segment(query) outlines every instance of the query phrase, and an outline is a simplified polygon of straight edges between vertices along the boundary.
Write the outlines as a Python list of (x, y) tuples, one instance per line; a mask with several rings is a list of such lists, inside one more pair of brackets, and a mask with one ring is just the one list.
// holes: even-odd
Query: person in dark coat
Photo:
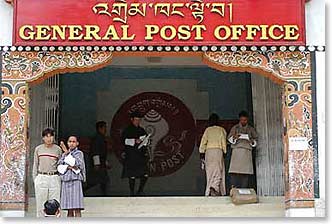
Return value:
[(98, 121), (96, 124), (96, 134), (93, 138), (91, 144), (91, 150), (90, 154), (92, 162), (93, 169), (92, 170), (92, 176), (90, 177), (91, 181), (95, 184), (99, 184), (101, 192), (103, 196), (107, 196), (107, 187), (109, 180), (109, 178), (107, 170), (109, 166), (107, 158), (108, 153), (107, 146), (106, 135), (107, 129), (107, 125), (105, 121)]
[[(148, 164), (149, 158), (146, 140), (149, 138), (146, 131), (140, 126), (140, 122), (142, 115), (138, 112), (134, 112), (130, 114), (131, 119), (131, 123), (122, 133), (122, 141), (124, 145), (124, 151), (122, 155), (124, 160), (123, 163), (123, 169), (122, 178), (128, 178), (129, 180), (130, 196), (140, 195), (144, 195), (144, 187), (148, 179), (149, 172), (148, 169)], [(138, 177), (140, 180), (140, 184), (138, 190), (135, 195), (135, 181)]]

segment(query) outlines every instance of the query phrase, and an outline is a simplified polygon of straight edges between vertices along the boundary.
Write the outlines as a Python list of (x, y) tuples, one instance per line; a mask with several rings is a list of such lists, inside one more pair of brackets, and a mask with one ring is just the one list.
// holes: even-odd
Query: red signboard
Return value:
[(157, 0), (62, 0), (17, 0), (13, 3), (15, 8), (14, 31), (14, 45), (43, 45), (47, 46), (72, 45), (98, 45), (127, 46), (140, 45), (161, 46), (170, 45), (174, 46), (211, 45), (305, 45), (304, 0)]

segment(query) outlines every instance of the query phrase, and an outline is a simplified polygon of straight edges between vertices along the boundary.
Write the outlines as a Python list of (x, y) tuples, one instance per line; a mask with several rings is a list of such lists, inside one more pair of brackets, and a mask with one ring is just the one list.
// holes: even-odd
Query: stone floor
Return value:
[[(87, 197), (84, 199), (85, 209), (82, 213), (82, 217), (285, 217), (284, 197), (260, 197), (258, 204), (238, 205), (233, 205), (231, 202), (229, 197), (130, 197)], [(26, 217), (35, 217), (35, 199), (30, 197), (28, 210), (25, 214)], [(66, 216), (65, 211), (62, 216), (62, 217)]]

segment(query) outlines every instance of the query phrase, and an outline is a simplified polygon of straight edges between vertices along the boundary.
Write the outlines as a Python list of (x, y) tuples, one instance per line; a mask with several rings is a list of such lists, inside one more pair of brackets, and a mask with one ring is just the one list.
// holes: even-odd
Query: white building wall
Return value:
[(325, 103), (326, 102), (325, 95), (325, 90), (326, 92), (325, 86), (326, 82), (325, 73), (325, 52), (316, 52), (316, 78), (317, 98), (316, 96), (317, 102), (317, 117), (318, 139), (318, 145), (319, 179), (319, 192), (320, 198), (316, 200), (316, 215), (321, 217), (325, 216), (325, 204), (326, 188), (325, 190), (326, 184), (326, 177), (325, 166), (326, 154), (325, 149), (326, 151), (325, 138), (326, 134), (325, 117), (325, 110), (326, 112)]
[(5, 0), (0, 0), (0, 25), (0, 46), (5, 46), (12, 45), (12, 41), (13, 13), (13, 7), (9, 4), (4, 1)]
[(312, 0), (306, 3), (305, 11), (306, 17), (305, 15), (306, 23), (306, 45), (323, 46), (325, 46), (325, 0)]

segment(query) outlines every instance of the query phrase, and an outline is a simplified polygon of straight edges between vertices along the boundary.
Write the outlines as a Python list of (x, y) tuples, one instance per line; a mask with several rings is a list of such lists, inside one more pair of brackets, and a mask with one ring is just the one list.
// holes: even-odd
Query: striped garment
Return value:
[[(80, 180), (84, 182), (86, 181), (86, 172), (84, 160), (83, 152), (81, 151), (77, 148), (76, 148), (69, 153), (75, 158), (75, 166), (79, 168), (82, 171), (78, 174), (69, 169), (65, 172), (65, 174), (60, 175), (63, 182), (68, 181), (76, 180)], [(64, 165), (66, 164), (64, 160), (67, 155), (63, 153), (61, 157), (58, 162), (58, 165)]]
[[(69, 153), (75, 158), (75, 165), (82, 171), (77, 174), (69, 169), (63, 174), (60, 175), (62, 181), (60, 205), (62, 210), (75, 209), (84, 209), (83, 202), (83, 193), (82, 184), (86, 179), (86, 175), (84, 159), (83, 153), (77, 147)], [(62, 165), (66, 164), (64, 161), (67, 155), (63, 154), (59, 160), (58, 165)]]
[(83, 198), (82, 181), (78, 180), (73, 180), (75, 181), (68, 181), (62, 182), (61, 195), (60, 205), (62, 210), (75, 209), (79, 209), (83, 210), (84, 208), (83, 202)]
[(60, 157), (61, 157), (62, 151), (60, 147), (54, 144), (50, 146), (49, 147), (44, 144), (41, 144), (35, 148), (34, 154), (33, 169), (32, 175), (33, 177), (33, 181), (37, 176), (38, 172), (44, 172), (42, 173), (52, 172), (56, 172), (57, 170), (57, 164)]

